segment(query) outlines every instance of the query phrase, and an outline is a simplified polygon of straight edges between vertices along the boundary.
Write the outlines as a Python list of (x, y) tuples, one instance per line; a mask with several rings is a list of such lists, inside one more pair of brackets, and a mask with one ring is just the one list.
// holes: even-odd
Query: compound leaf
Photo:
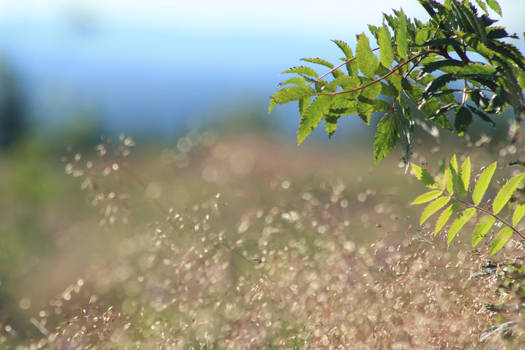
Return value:
[(493, 212), (495, 215), (499, 213), (511, 198), (513, 194), (521, 183), (525, 178), (525, 171), (515, 176), (508, 181), (503, 186), (499, 191), (494, 199), (493, 204)]
[(426, 206), (421, 216), (420, 220), (420, 224), (423, 224), (425, 221), (442, 208), (450, 201), (451, 197), (447, 196), (443, 196), (443, 197), (438, 198)]
[(490, 249), (489, 254), (491, 256), (503, 248), (503, 247), (513, 235), (513, 230), (509, 227), (504, 227), (503, 229), (499, 231), (499, 232), (494, 239)]
[(472, 236), (472, 246), (475, 248), (488, 232), (495, 222), (496, 221), (495, 217), (494, 217), (490, 215), (486, 215), (480, 219), (478, 223), (474, 229)]
[(468, 208), (463, 211), (454, 221), (451, 226), (449, 230), (447, 239), (447, 243), (450, 244), (451, 242), (464, 225), (468, 222), (474, 214), (475, 214), (476, 210), (475, 208)]
[(497, 166), (497, 162), (494, 162), (486, 168), (481, 174), (475, 185), (473, 190), (472, 199), (475, 205), (479, 205), (484, 195), (493, 176)]

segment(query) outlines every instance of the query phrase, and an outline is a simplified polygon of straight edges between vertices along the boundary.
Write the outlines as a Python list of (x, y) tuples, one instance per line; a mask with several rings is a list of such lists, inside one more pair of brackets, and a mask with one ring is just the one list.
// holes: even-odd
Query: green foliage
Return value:
[(459, 167), (456, 155), (453, 155), (448, 165), (438, 177), (437, 183), (429, 180), (432, 176), (427, 171), (412, 163), (412, 169), (415, 176), (431, 190), (419, 196), (411, 203), (412, 205), (428, 203), (421, 215), (420, 223), (422, 224), (439, 211), (451, 201), (454, 202), (440, 213), (435, 225), (434, 234), (437, 235), (445, 226), (451, 217), (455, 215), (461, 207), (465, 207), (456, 217), (448, 229), (447, 242), (450, 243), (467, 223), (475, 221), (476, 213), (485, 214), (478, 222), (472, 233), (472, 244), (474, 248), (484, 238), (497, 221), (504, 226), (494, 238), (490, 250), (490, 255), (494, 254), (502, 248), (514, 234), (519, 235), (521, 239), (525, 239), (525, 232), (518, 231), (517, 226), (525, 215), (525, 203), (515, 205), (511, 222), (499, 215), (503, 208), (512, 206), (510, 200), (519, 188), (525, 186), (525, 172), (521, 172), (511, 178), (499, 189), (492, 202), (492, 210), (485, 205), (480, 205), (482, 199), (487, 191), (497, 167), (497, 162), (493, 163), (484, 170), (476, 181), (472, 191), (472, 201), (467, 200), (470, 186), (471, 170), (471, 162), (468, 156)]
[[(454, 130), (459, 135), (466, 134), (475, 117), (495, 126), (493, 118), (500, 114), (509, 106), (513, 108), (516, 120), (520, 121), (525, 110), (523, 91), (525, 76), (525, 59), (520, 51), (510, 43), (508, 39), (519, 39), (516, 35), (508, 34), (504, 27), (494, 25), (496, 21), (489, 17), (489, 9), (501, 16), (502, 10), (496, 0), (476, 0), (476, 4), (483, 10), (482, 15), (470, 1), (448, 0), (441, 2), (430, 0), (418, 0), (431, 17), (427, 22), (407, 18), (403, 11), (394, 11), (391, 15), (384, 14), (384, 25), (378, 27), (370, 25), (369, 29), (378, 47), (371, 49), (371, 39), (364, 33), (358, 35), (354, 57), (351, 47), (343, 41), (332, 40), (344, 54), (342, 65), (336, 65), (322, 58), (307, 58), (302, 61), (330, 68), (328, 72), (321, 74), (312, 68), (303, 66), (290, 68), (283, 73), (298, 74), (298, 80), (287, 80), (271, 98), (270, 112), (275, 105), (298, 101), (301, 118), (298, 134), (298, 144), (302, 143), (324, 118), (326, 131), (330, 136), (336, 131), (338, 118), (357, 115), (368, 125), (373, 113), (386, 113), (378, 123), (374, 146), (375, 162), (382, 160), (401, 140), (407, 161), (410, 157), (413, 139), (415, 113), (406, 107), (413, 105), (423, 112), (427, 121), (447, 130)], [(344, 96), (349, 108), (341, 107), (340, 96)], [(295, 89), (282, 86), (296, 83)], [(309, 105), (311, 97), (315, 98), (311, 109)], [(346, 73), (340, 70), (341, 66), (346, 66)], [(333, 80), (326, 80), (331, 73)], [(374, 52), (379, 50), (379, 59)]]

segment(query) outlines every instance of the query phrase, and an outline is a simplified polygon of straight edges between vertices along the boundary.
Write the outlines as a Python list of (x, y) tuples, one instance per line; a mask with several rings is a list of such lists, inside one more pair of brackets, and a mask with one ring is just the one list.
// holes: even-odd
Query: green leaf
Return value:
[(455, 120), (454, 126), (457, 132), (460, 136), (464, 134), (465, 133), (472, 122), (472, 115), (469, 109), (463, 106), (462, 105), (457, 113)]
[(518, 76), (518, 81), (520, 86), (524, 91), (525, 89), (525, 71), (519, 71)]
[(486, 215), (480, 219), (478, 223), (474, 229), (472, 236), (472, 246), (475, 248), (488, 232), (495, 222), (496, 218), (490, 215)]
[[(376, 163), (379, 163), (382, 159), (386, 157), (390, 151), (394, 148), (400, 136), (394, 114), (385, 114), (378, 123), (377, 128), (374, 145), (374, 154)], [(437, 197), (437, 196), (429, 199), (429, 201)], [(412, 204), (418, 204), (413, 202)]]
[(386, 26), (382, 26), (378, 34), (378, 42), (380, 50), (380, 56), (381, 62), (385, 68), (391, 68), (394, 56), (392, 48), (391, 38), (389, 30)]
[(305, 86), (306, 84), (306, 80), (302, 77), (298, 76), (287, 79), (286, 81), (285, 81), (278, 84), (278, 87), (282, 87), (282, 86), (291, 84), (295, 84), (299, 86)]
[(451, 171), (450, 166), (449, 168), (445, 170), (445, 172), (443, 176), (444, 181), (446, 185), (447, 191), (448, 191), (451, 196), (455, 193), (454, 188), (456, 186), (454, 186), (457, 180), (457, 175), (456, 173)]
[(379, 66), (379, 62), (376, 56), (372, 52), (369, 45), (369, 40), (363, 32), (358, 38), (356, 50), (356, 54), (358, 62), (359, 68), (364, 75), (368, 77), (374, 79), (376, 70)]
[(407, 25), (407, 20), (405, 15), (403, 11), (400, 11), (399, 18), (398, 26), (396, 31), (396, 35), (397, 51), (399, 56), (406, 59), (408, 55), (408, 48)]
[(502, 16), (502, 11), (500, 6), (496, 0), (487, 0), (486, 2), (490, 8), (496, 12), (499, 16)]
[(327, 115), (324, 120), (325, 129), (329, 137), (331, 137), (335, 132), (337, 128), (337, 121), (339, 117), (337, 116)]
[(463, 163), (462, 162), (461, 171), (461, 179), (464, 186), (464, 190), (467, 191), (469, 190), (470, 181), (471, 173), (471, 166), (470, 157), (467, 157)]
[(472, 199), (475, 205), (479, 205), (486, 191), (493, 176), (497, 166), (497, 162), (494, 162), (486, 168), (481, 174), (475, 185), (473, 190)]
[(435, 230), (433, 235), (437, 235), (446, 224), (452, 215), (460, 208), (460, 204), (458, 203), (454, 203), (449, 206), (441, 213), (436, 222)]
[(413, 163), (411, 163), (411, 167), (415, 177), (419, 180), (423, 182), (427, 187), (431, 187), (435, 185), (435, 181), (432, 175), (426, 170)]
[(362, 90), (361, 91), (361, 96), (371, 100), (375, 100), (376, 98), (380, 93), (382, 89), (382, 85), (380, 83), (376, 83)]
[(341, 50), (344, 54), (346, 59), (347, 58), (352, 58), (353, 56), (352, 50), (349, 45), (345, 42), (340, 40), (332, 40)]
[(318, 78), (318, 74), (316, 71), (309, 67), (303, 66), (296, 66), (298, 67), (293, 67), (288, 69), (281, 73), (284, 74), (289, 74), (291, 73), (300, 74), (316, 78)]
[(476, 210), (475, 208), (468, 208), (463, 211), (454, 221), (451, 226), (449, 230), (447, 239), (447, 243), (450, 244), (451, 242), (464, 225), (468, 222), (474, 214), (475, 214)]
[(503, 248), (503, 247), (513, 235), (513, 230), (509, 227), (504, 227), (503, 229), (499, 231), (499, 232), (494, 239), (490, 249), (489, 253), (490, 257)]
[(275, 107), (277, 105), (273, 99), (271, 99), (270, 104), (268, 110), (268, 114), (272, 114), (271, 113)]
[(457, 174), (459, 172), (458, 169), (458, 165), (457, 158), (456, 154), (453, 154), (450, 161), (450, 167), (455, 171), (453, 172)]
[(303, 61), (321, 65), (325, 66), (331, 69), (335, 68), (334, 67), (334, 65), (328, 61), (320, 58), (302, 58), (301, 60)]
[(311, 97), (309, 96), (307, 97), (305, 97), (299, 100), (299, 112), (302, 117), (309, 106), (311, 101)]
[(517, 226), (522, 219), (525, 215), (525, 203), (521, 203), (523, 204), (518, 205), (515, 209), (512, 219), (513, 226)]
[(319, 123), (323, 118), (323, 117), (329, 110), (331, 102), (331, 96), (327, 95), (320, 95), (315, 99), (305, 111), (303, 116), (300, 122), (297, 134), (298, 142), (299, 146)]
[(284, 88), (280, 90), (273, 95), (272, 99), (275, 103), (280, 104), (284, 104), (293, 101), (298, 100), (305, 97), (312, 96), (316, 94), (314, 90), (310, 87), (306, 86), (296, 86), (292, 87)]
[(425, 221), (442, 208), (450, 201), (451, 197), (447, 196), (443, 196), (435, 200), (426, 206), (422, 213), (420, 220), (420, 224), (422, 225)]
[(413, 205), (426, 203), (440, 196), (444, 192), (440, 190), (433, 190), (422, 194), (410, 203), (410, 205)]
[(515, 176), (508, 181), (499, 191), (494, 199), (493, 204), (493, 212), (495, 215), (499, 213), (511, 198), (513, 194), (521, 183), (525, 178), (525, 171)]
[(483, 2), (485, 1), (476, 0), (476, 2), (478, 5), (479, 6), (482, 8), (484, 12), (488, 14), (488, 11), (485, 3)]

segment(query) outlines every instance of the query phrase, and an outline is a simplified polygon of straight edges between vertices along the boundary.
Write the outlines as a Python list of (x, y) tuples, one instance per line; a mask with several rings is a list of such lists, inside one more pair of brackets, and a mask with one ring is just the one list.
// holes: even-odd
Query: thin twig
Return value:
[(524, 240), (525, 240), (525, 235), (519, 231), (512, 225), (504, 219), (495, 214), (492, 213), (488, 210), (471, 203), (469, 203), (465, 201), (454, 196), (454, 200), (461, 203), (470, 208), (474, 208), (480, 211), (493, 217), (511, 229)]
[(333, 93), (323, 94), (319, 94), (322, 95), (327, 95), (334, 96), (342, 94), (354, 92), (359, 91), (387, 78), (398, 70), (402, 67), (408, 64), (414, 60), (418, 58), (426, 55), (430, 53), (432, 51), (425, 51), (416, 55), (404, 62), (403, 62), (395, 67), (390, 71), (386, 74), (376, 79), (371, 82), (356, 88), (341, 91)]

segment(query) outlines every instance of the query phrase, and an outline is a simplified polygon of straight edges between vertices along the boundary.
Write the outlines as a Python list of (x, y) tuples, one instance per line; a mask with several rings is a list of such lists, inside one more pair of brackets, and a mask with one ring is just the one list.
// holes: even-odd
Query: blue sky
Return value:
[[(330, 39), (354, 40), (355, 36), (365, 30), (368, 23), (380, 24), (383, 12), (402, 7), (409, 16), (426, 18), (426, 14), (415, 0), (370, 0), (366, 2), (354, 0), (328, 0), (322, 1), (288, 0), (244, 1), (112, 0), (0, 0), (0, 51), (7, 55), (23, 79), (35, 118), (61, 123), (81, 108), (99, 114), (106, 125), (131, 131), (151, 128), (174, 129), (182, 121), (212, 114), (216, 106), (234, 104), (240, 99), (250, 99), (265, 106), (276, 85), (282, 78), (279, 73), (288, 67), (298, 64), (301, 57), (321, 56), (335, 61), (341, 55)], [(504, 24), (512, 31), (523, 33), (525, 29), (522, 18), (525, 13), (525, 1), (500, 0), (504, 13)]]

